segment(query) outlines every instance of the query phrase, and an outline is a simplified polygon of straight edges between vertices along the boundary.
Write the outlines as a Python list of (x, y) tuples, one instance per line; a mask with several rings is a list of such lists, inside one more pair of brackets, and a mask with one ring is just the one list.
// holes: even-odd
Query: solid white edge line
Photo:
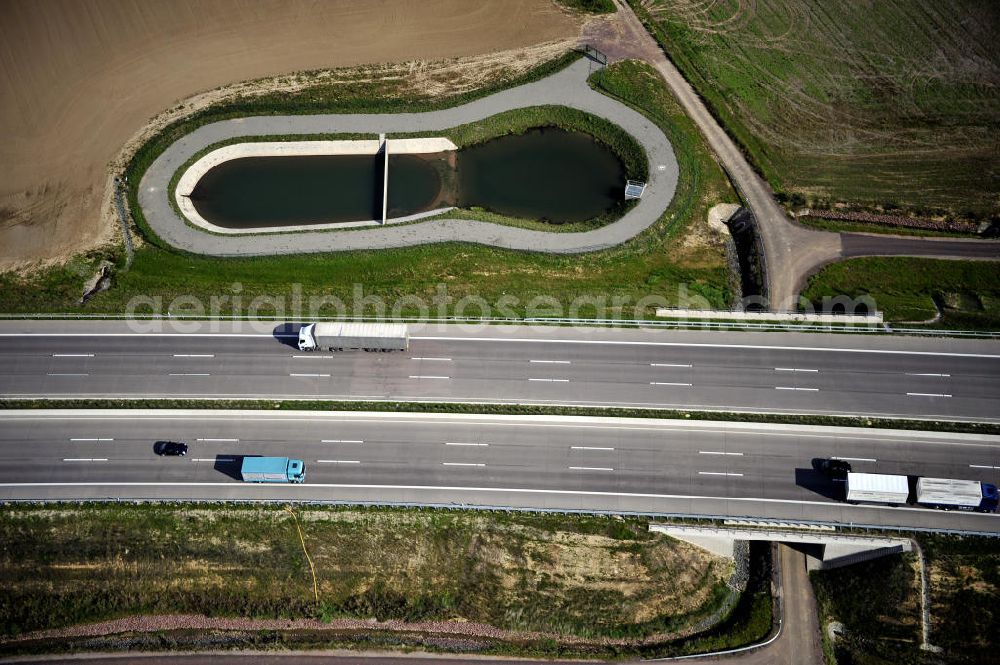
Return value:
[(949, 394), (923, 393), (909, 392), (905, 394), (908, 396), (930, 397), (934, 397), (951, 398), (953, 395)]
[(487, 443), (481, 443), (459, 442), (446, 442), (443, 444), (447, 446), (470, 447), (487, 447), (491, 444)]
[(442, 462), (443, 467), (444, 466), (469, 467), (484, 467), (487, 465), (484, 463), (474, 463), (452, 462)]
[(817, 388), (791, 387), (783, 386), (776, 386), (775, 388), (776, 390), (797, 391), (813, 392), (817, 392), (821, 389)]
[(570, 448), (573, 450), (603, 451), (613, 451), (616, 449), (613, 447), (583, 446), (571, 446)]
[[(739, 349), (873, 354), (927, 356), (1000, 359), (998, 354), (898, 350), (856, 349), (836, 347), (773, 346), (764, 345), (642, 341), (638, 340), (593, 340), (469, 337), (437, 336), (414, 336), (409, 339), (431, 341), (513, 343), (556, 343), (590, 345), (672, 347), (689, 348), (734, 348)], [(240, 333), (158, 333), (154, 332), (104, 333), (33, 333), (27, 332), (5, 333), (0, 332), (0, 337), (125, 337), (252, 338), (297, 338), (296, 334)]]
[(970, 464), (969, 466), (970, 468), (983, 469), (996, 470), (1000, 469), (1000, 466), (984, 465), (980, 465)]
[(669, 386), (691, 387), (692, 385), (691, 383), (673, 382), (650, 382), (650, 385)]
[(421, 361), (431, 361), (452, 362), (452, 358), (438, 357), (411, 357), (410, 360)]
[(724, 472), (719, 472), (699, 471), (698, 474), (701, 475), (726, 476), (733, 477), (743, 477), (744, 474), (740, 473)]
[(773, 346), (767, 345), (672, 342), (662, 342), (631, 340), (591, 340), (512, 338), (427, 336), (411, 336), (410, 340), (445, 341), (458, 342), (462, 341), (504, 343), (556, 343), (590, 345), (669, 347), (692, 348), (728, 348), (754, 350), (766, 350), (816, 352), (830, 352), (899, 355), (981, 358), (1000, 359), (1000, 355), (994, 354), (898, 350), (856, 349), (837, 347)]
[(933, 377), (950, 378), (952, 374), (942, 373), (906, 373), (907, 376)]
[(210, 373), (170, 373), (169, 376), (210, 376)]
[(567, 379), (543, 378), (528, 378), (528, 382), (568, 382), (571, 380)]
[[(525, 488), (449, 486), (393, 485), (313, 483), (272, 485), (262, 484), (247, 484), (235, 482), (81, 482), (43, 483), (0, 483), (0, 488), (118, 487), (206, 487), (245, 488), (249, 490), (290, 490), (315, 489), (435, 491), (484, 493), (489, 492), (500, 492), (514, 494), (546, 494), (560, 496), (583, 496), (646, 499), (716, 500), (730, 502), (752, 502), (833, 507), (848, 511), (877, 508), (873, 506), (855, 506), (832, 501), (820, 501), (720, 496), (667, 494)], [(891, 508), (891, 512), (921, 512), (940, 515), (941, 510), (908, 506)], [(997, 519), (995, 513), (986, 519)], [(976, 517), (973, 512), (966, 517)]]
[(216, 356), (213, 354), (173, 354), (173, 358), (213, 358)]
[(51, 354), (53, 358), (80, 357), (94, 357), (94, 353), (82, 353), (78, 354), (70, 353), (55, 353)]
[(365, 442), (362, 440), (332, 440), (324, 439), (319, 442), (324, 443), (333, 443), (354, 444), (362, 444)]
[(650, 363), (650, 367), (663, 367), (686, 368), (691, 368), (693, 364), (686, 364), (664, 363)]
[(47, 376), (89, 376), (89, 373), (47, 373)]
[(699, 451), (699, 454), (710, 455), (735, 456), (744, 456), (744, 453), (740, 452), (734, 452), (712, 451)]
[(314, 373), (290, 373), (289, 376), (292, 377), (320, 378), (326, 377), (330, 377), (330, 374)]
[(553, 360), (531, 359), (528, 363), (547, 364), (572, 364), (571, 361), (565, 360)]
[(574, 466), (570, 466), (567, 468), (571, 470), (590, 471), (594, 471), (613, 472), (615, 468), (609, 467), (594, 467)]
[(775, 371), (792, 372), (800, 372), (817, 373), (821, 370), (817, 369), (793, 368), (778, 367), (773, 368)]
[(410, 375), (409, 378), (412, 379), (435, 379), (446, 380), (450, 379), (450, 376), (422, 375)]

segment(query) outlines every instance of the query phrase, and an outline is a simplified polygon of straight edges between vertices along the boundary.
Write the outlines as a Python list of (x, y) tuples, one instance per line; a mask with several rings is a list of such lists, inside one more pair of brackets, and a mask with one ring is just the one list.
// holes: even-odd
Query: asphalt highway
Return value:
[(125, 322), (0, 321), (0, 397), (138, 397), (299, 398), (619, 406), (989, 420), (1000, 420), (1000, 345), (996, 341), (798, 333), (741, 333), (509, 326), (468, 329), (458, 326), (412, 325), (410, 350), (392, 353), (300, 353), (294, 346), (296, 328), (270, 324), (253, 331), (247, 323), (186, 323), (187, 333), (170, 326), (157, 332), (135, 332)]
[[(1000, 530), (999, 516), (945, 512), (906, 507), (892, 508), (847, 505), (837, 500), (843, 487), (812, 470), (812, 459), (833, 456), (851, 460), (854, 470), (1000, 481), (1000, 437), (877, 430), (658, 420), (341, 412), (69, 411), (0, 411), (0, 499), (186, 499), (257, 499), (508, 506), (555, 509), (700, 514), (818, 520), (877, 525)], [(305, 460), (308, 480), (303, 485), (253, 485), (239, 481), (239, 465), (245, 455), (288, 456)], [(152, 447), (157, 440), (181, 440), (191, 445), (187, 457), (156, 457)]]

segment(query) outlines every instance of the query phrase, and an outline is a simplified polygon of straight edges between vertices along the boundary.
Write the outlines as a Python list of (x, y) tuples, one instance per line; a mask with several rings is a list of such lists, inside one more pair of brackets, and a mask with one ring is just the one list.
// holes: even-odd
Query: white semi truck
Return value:
[(390, 323), (328, 322), (306, 324), (299, 329), (298, 348), (302, 351), (314, 351), (318, 350), (333, 351), (355, 350), (376, 351), (404, 351), (408, 349), (409, 338), (407, 326), (404, 324)]
[[(998, 507), (998, 488), (993, 484), (970, 480), (916, 477), (915, 505), (946, 510), (957, 510), (983, 512), (995, 512)], [(853, 473), (847, 473), (847, 501), (902, 505), (908, 503), (910, 482), (908, 476), (900, 475)]]

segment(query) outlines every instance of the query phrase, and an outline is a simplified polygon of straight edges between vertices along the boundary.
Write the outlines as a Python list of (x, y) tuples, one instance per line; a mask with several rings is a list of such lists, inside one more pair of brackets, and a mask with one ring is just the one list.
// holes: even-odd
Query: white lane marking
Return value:
[(89, 376), (89, 373), (48, 373), (47, 376)]
[(170, 373), (169, 376), (210, 376), (210, 373)]
[(723, 472), (719, 472), (699, 471), (698, 474), (701, 475), (724, 476), (735, 477), (741, 477), (744, 475), (741, 473)]
[(482, 443), (460, 442), (446, 442), (443, 444), (447, 446), (470, 447), (487, 447), (491, 444), (487, 443)]
[(314, 358), (321, 359), (332, 359), (336, 357), (331, 355), (324, 355), (308, 354), (306, 355), (293, 355), (292, 358), (295, 359), (310, 359)]
[(943, 378), (951, 377), (951, 375), (947, 373), (906, 373), (907, 376), (935, 377), (945, 377)]
[(213, 358), (216, 356), (213, 354), (173, 354), (173, 358)]
[(612, 447), (583, 446), (571, 446), (572, 451), (573, 450), (601, 451), (613, 451), (616, 449)]
[(235, 458), (230, 458), (220, 457), (218, 458), (192, 458), (191, 461), (194, 462), (236, 462)]
[(474, 463), (452, 462), (442, 462), (443, 466), (471, 467), (484, 467), (487, 465), (484, 463)]
[(830, 458), (832, 459), (846, 461), (871, 462), (877, 462), (877, 458), (865, 458), (845, 457), (836, 456)]
[(549, 364), (571, 364), (571, 361), (565, 360), (541, 360), (531, 359), (528, 363)]
[(819, 372), (819, 369), (797, 368), (774, 367), (774, 370), (784, 372), (800, 372), (815, 373)]
[(428, 379), (447, 380), (451, 378), (448, 376), (426, 375), (410, 375), (409, 378), (412, 379)]
[(329, 443), (352, 444), (362, 444), (365, 442), (362, 440), (341, 440), (323, 439), (320, 443)]
[(1000, 466), (984, 465), (978, 465), (970, 464), (969, 467), (971, 468), (996, 470), (1000, 469)]
[(108, 458), (63, 458), (63, 462), (104, 462), (108, 461)]
[(589, 471), (613, 472), (615, 468), (609, 467), (596, 467), (574, 466), (569, 466), (568, 469), (572, 470)]
[[(230, 482), (89, 482), (74, 482), (0, 483), (0, 488), (50, 488), (73, 487), (89, 488), (102, 487), (158, 487), (163, 488), (198, 487), (216, 487), (232, 489), (236, 487), (243, 487), (250, 491), (264, 489), (298, 491), (313, 489), (333, 489), (387, 491), (392, 490), (454, 492), (528, 494), (544, 494), (562, 496), (586, 496), (636, 499), (683, 500), (715, 500), (728, 502), (754, 502), (774, 504), (833, 506), (843, 510), (858, 512), (873, 508), (869, 506), (855, 506), (828, 501), (820, 501), (743, 497), (642, 493), (554, 489), (454, 486), (400, 485), (296, 483), (276, 485), (254, 484), (245, 484)], [(940, 510), (907, 506), (892, 508), (893, 513), (909, 511), (940, 515)], [(982, 515), (983, 519), (994, 520), (996, 515)], [(969, 519), (977, 519), (975, 514), (968, 514)]]
[(440, 357), (411, 357), (411, 360), (420, 361), (431, 361), (452, 362), (452, 358)]
[(52, 356), (54, 358), (79, 357), (94, 357), (94, 353), (80, 353), (76, 354), (72, 353), (53, 353)]
[(240, 440), (237, 438), (199, 438), (195, 441), (206, 442), (237, 442)]
[(330, 377), (330, 374), (314, 373), (290, 373), (289, 376), (294, 377), (310, 377), (315, 378), (326, 377)]
[(953, 396), (951, 394), (929, 393), (906, 392), (906, 396), (929, 397), (936, 397), (949, 398)]
[(569, 382), (569, 379), (542, 378), (528, 378), (528, 382)]
[(675, 382), (650, 382), (650, 385), (667, 386), (672, 386), (691, 387), (692, 385), (691, 383)]
[(108, 442), (115, 440), (112, 438), (70, 438), (69, 441), (74, 442)]
[[(837, 347), (774, 346), (766, 345), (704, 343), (636, 341), (614, 340), (535, 339), (529, 338), (421, 336), (410, 336), (411, 340), (445, 341), (456, 342), (468, 341), (498, 343), (555, 343), (589, 345), (673, 347), (686, 348), (730, 348), (734, 349), (850, 353), (899, 355), (1000, 359), (1000, 355), (992, 354), (899, 350), (856, 349)], [(183, 335), (181, 334), (167, 333), (167, 335)]]
[(708, 455), (736, 456), (744, 456), (744, 453), (740, 452), (735, 452), (713, 451), (699, 451), (699, 454)]
[(665, 367), (686, 368), (690, 368), (693, 366), (690, 364), (668, 363), (650, 363), (650, 367)]
[(815, 392), (819, 391), (819, 388), (790, 387), (784, 386), (776, 386), (775, 389), (777, 390), (798, 391)]
[(360, 460), (331, 460), (321, 459), (316, 461), (319, 463), (340, 464), (361, 464)]

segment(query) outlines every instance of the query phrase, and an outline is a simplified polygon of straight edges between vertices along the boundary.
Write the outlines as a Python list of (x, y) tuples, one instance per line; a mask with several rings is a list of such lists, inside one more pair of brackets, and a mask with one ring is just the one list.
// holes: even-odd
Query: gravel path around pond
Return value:
[[(623, 243), (653, 224), (663, 213), (675, 194), (679, 168), (668, 138), (650, 120), (621, 103), (590, 89), (586, 80), (595, 64), (582, 58), (569, 67), (542, 80), (497, 93), (465, 105), (434, 112), (407, 114), (336, 114), (301, 116), (259, 116), (219, 122), (201, 127), (173, 144), (152, 163), (139, 185), (139, 201), (149, 226), (168, 244), (190, 252), (218, 256), (245, 256), (392, 248), (453, 241), (477, 243), (511, 249), (559, 253), (579, 253), (607, 248)], [(513, 109), (539, 105), (561, 105), (582, 110), (617, 124), (644, 146), (649, 160), (649, 182), (640, 203), (619, 220), (598, 229), (581, 233), (559, 233), (528, 230), (484, 222), (453, 219), (439, 219), (402, 226), (326, 231), (228, 236), (213, 235), (190, 226), (175, 213), (168, 199), (168, 183), (175, 172), (197, 152), (214, 143), (240, 136), (329, 133), (390, 133), (440, 131)]]

